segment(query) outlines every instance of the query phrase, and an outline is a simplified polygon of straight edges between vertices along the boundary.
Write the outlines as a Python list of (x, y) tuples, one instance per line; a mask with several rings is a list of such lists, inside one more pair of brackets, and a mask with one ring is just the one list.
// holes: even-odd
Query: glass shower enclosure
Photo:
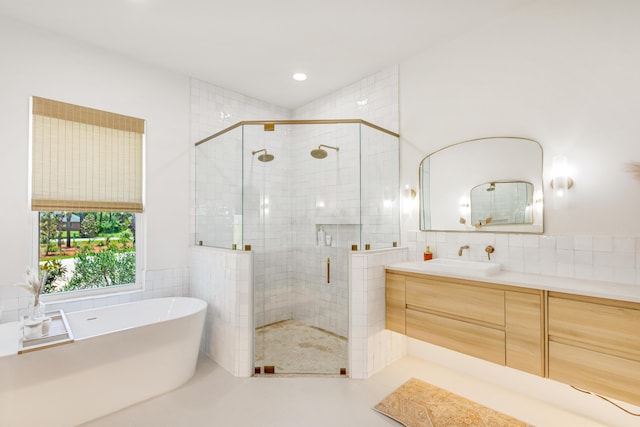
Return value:
[(309, 374), (348, 375), (349, 295), (349, 252), (353, 250), (373, 250), (395, 246), (400, 237), (399, 192), (399, 142), (397, 134), (361, 120), (243, 121), (196, 143), (195, 244), (231, 249), (253, 251), (254, 363), (256, 374)]

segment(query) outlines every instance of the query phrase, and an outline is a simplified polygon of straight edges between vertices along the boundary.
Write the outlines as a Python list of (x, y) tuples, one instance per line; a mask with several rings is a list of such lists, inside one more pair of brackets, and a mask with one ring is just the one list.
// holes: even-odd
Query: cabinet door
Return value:
[(385, 296), (386, 306), (386, 328), (393, 331), (405, 334), (405, 277), (406, 276), (389, 273), (387, 273), (386, 278)]
[(544, 376), (544, 340), (543, 291), (533, 294), (510, 291), (505, 291), (506, 319), (506, 365), (510, 367), (537, 375)]
[(549, 342), (549, 378), (610, 397), (622, 400), (640, 406), (640, 362), (618, 357), (579, 347), (556, 342)]
[(640, 329), (640, 304), (627, 302), (550, 293), (548, 300), (548, 340), (549, 352), (548, 373), (550, 378), (556, 380), (637, 405), (640, 404)]
[(406, 281), (406, 306), (413, 306), (463, 319), (468, 319), (498, 326), (504, 326), (505, 309), (504, 304), (504, 291), (477, 286), (440, 281), (432, 279), (420, 279), (408, 277)]
[(505, 335), (504, 331), (418, 311), (407, 309), (406, 314), (406, 327), (408, 336), (486, 360), (503, 365), (505, 364)]

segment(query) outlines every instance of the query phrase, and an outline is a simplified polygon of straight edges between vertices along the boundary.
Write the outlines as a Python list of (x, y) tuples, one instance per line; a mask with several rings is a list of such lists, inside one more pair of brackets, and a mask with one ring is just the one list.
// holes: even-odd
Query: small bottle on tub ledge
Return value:
[(423, 255), (424, 255), (424, 261), (427, 261), (432, 259), (433, 258), (433, 254), (430, 249), (430, 246), (427, 246), (425, 251)]

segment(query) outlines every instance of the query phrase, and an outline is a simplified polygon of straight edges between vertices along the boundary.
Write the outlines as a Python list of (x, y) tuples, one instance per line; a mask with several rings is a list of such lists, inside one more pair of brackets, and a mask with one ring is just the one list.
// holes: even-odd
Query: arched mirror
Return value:
[(539, 143), (531, 139), (515, 137), (492, 137), (465, 141), (446, 147), (426, 156), (420, 164), (420, 229), (426, 231), (471, 231), (537, 233), (543, 233), (543, 213), (542, 148)]

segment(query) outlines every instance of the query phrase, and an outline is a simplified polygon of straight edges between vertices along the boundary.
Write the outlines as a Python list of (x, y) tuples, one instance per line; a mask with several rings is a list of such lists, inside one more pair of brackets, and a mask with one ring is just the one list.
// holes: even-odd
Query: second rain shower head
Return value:
[(316, 149), (314, 149), (310, 151), (311, 156), (317, 159), (323, 159), (327, 157), (328, 155), (327, 151), (321, 148), (322, 147), (335, 150), (335, 151), (339, 151), (339, 148), (322, 144)]
[(268, 153), (266, 149), (260, 149), (262, 150), (252, 151), (252, 155), (254, 155), (261, 152), (265, 153), (258, 156), (258, 160), (262, 162), (269, 162), (273, 160), (274, 160), (274, 155)]

